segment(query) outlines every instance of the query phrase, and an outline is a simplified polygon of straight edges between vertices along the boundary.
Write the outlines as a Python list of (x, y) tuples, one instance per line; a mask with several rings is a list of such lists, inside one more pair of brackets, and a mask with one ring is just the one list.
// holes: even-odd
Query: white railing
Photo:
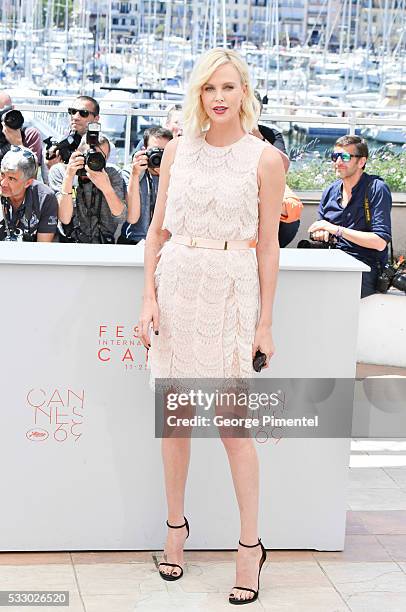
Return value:
[[(293, 108), (289, 107), (291, 112), (287, 113), (281, 112), (282, 104), (275, 113), (264, 113), (261, 117), (261, 121), (275, 123), (299, 124), (303, 126), (315, 124), (330, 124), (339, 125), (347, 129), (349, 134), (354, 134), (357, 127), (387, 126), (406, 129), (406, 110), (398, 109), (375, 109), (371, 111), (366, 110), (363, 117), (358, 116), (362, 111), (353, 108), (343, 107), (328, 108), (322, 107), (297, 107), (298, 114), (292, 112)], [(167, 109), (148, 108), (150, 106), (172, 106), (175, 102), (171, 100), (152, 100), (139, 98), (127, 100), (129, 104), (145, 104), (147, 108), (103, 108), (100, 114), (125, 117), (124, 141), (124, 163), (128, 163), (130, 158), (131, 136), (131, 117), (146, 117), (163, 119), (167, 114)], [(37, 103), (33, 104), (21, 103), (16, 106), (22, 111), (33, 113), (34, 119), (33, 124), (39, 123), (38, 128), (45, 134), (51, 134), (57, 138), (62, 137), (68, 127), (67, 105)], [(321, 109), (325, 112), (337, 112), (336, 116), (325, 116), (314, 112)], [(46, 102), (61, 102), (60, 98), (47, 98)], [(311, 110), (311, 113), (305, 113), (304, 110)], [(389, 116), (376, 116), (376, 113)], [(395, 118), (395, 113), (402, 116)], [(116, 102), (122, 104), (123, 99)], [(367, 112), (375, 113), (368, 116)], [(109, 104), (115, 100), (108, 100)], [(44, 99), (39, 99), (44, 103)]]

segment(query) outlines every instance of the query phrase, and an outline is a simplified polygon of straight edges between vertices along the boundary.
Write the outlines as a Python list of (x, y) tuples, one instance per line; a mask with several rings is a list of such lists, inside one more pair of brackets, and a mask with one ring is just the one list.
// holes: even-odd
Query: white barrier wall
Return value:
[(360, 315), (357, 347), (357, 361), (361, 363), (391, 366), (406, 368), (406, 296), (404, 292), (391, 288), (387, 294), (374, 294), (362, 300), (360, 308)]
[[(2, 441), (0, 448), (2, 498), (0, 528), (0, 550), (60, 550), (159, 549), (164, 545), (166, 512), (159, 440), (154, 438), (153, 394), (149, 389), (145, 350), (139, 345), (134, 328), (138, 319), (143, 281), (142, 248), (125, 246), (0, 243), (0, 279), (2, 288), (0, 364), (2, 391)], [(283, 250), (274, 315), (274, 337), (277, 349), (269, 375), (276, 377), (353, 377), (355, 370), (361, 264), (339, 251), (322, 252)], [(260, 534), (267, 548), (342, 550), (344, 543), (347, 479), (350, 439), (283, 439), (257, 443), (261, 466)], [(226, 454), (219, 439), (194, 439), (185, 510), (192, 528), (187, 548), (214, 549), (235, 548), (239, 535), (239, 519)]]

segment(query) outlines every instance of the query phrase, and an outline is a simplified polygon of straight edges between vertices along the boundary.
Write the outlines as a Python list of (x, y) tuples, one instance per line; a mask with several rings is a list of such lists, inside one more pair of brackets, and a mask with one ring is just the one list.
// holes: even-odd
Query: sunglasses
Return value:
[(35, 160), (34, 154), (29, 150), (23, 148), (17, 145), (11, 145), (10, 150), (13, 152), (22, 152), (23, 157), (28, 158), (34, 158)]
[(347, 152), (333, 152), (331, 155), (331, 161), (336, 162), (340, 157), (343, 162), (350, 162), (351, 158), (359, 158), (363, 156), (359, 155), (354, 155)]
[(86, 109), (78, 109), (71, 107), (67, 108), (69, 115), (74, 116), (77, 112), (82, 118), (86, 118), (91, 114), (95, 116), (96, 116), (96, 113), (93, 112)]

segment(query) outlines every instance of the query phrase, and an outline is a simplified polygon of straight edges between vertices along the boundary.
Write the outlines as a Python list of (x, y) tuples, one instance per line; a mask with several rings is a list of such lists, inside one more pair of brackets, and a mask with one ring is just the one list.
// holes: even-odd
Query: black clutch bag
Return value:
[(253, 359), (253, 368), (256, 372), (260, 372), (261, 370), (264, 366), (266, 362), (266, 354), (261, 352), (258, 349)]

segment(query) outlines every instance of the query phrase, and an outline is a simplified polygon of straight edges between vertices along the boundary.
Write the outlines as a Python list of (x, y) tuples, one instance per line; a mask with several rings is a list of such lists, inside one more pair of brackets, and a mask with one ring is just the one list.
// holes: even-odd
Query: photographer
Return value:
[(39, 165), (41, 165), (42, 159), (42, 141), (40, 133), (36, 128), (32, 127), (23, 128), (24, 119), (22, 115), (19, 111), (15, 110), (10, 97), (8, 93), (0, 90), (0, 161), (10, 149), (12, 145), (19, 146), (23, 146), (31, 150), (36, 155)]
[[(70, 117), (70, 132), (68, 137), (59, 143), (52, 142), (52, 139), (46, 139), (47, 148), (46, 155), (46, 165), (49, 170), (54, 165), (62, 162), (67, 163), (72, 152), (76, 149), (80, 142), (82, 137), (86, 134), (88, 125), (90, 123), (99, 121), (99, 116), (100, 110), (98, 102), (93, 98), (89, 96), (78, 96), (67, 110)], [(62, 145), (63, 151), (60, 151), (58, 144)], [(66, 140), (72, 140), (71, 147)]]
[(358, 136), (344, 136), (337, 140), (331, 157), (338, 179), (324, 191), (319, 207), (319, 220), (312, 224), (308, 230), (314, 240), (329, 242), (333, 236), (337, 242), (336, 247), (368, 265), (372, 271), (362, 274), (361, 299), (376, 292), (378, 277), (388, 260), (388, 243), (391, 239), (391, 213), (392, 200), (389, 188), (379, 176), (369, 175), (364, 171), (369, 152), (366, 141)]
[[(165, 130), (169, 130), (174, 138), (182, 135), (182, 106), (179, 104), (175, 104), (168, 109), (165, 125), (163, 126)], [(141, 150), (145, 149), (144, 141), (143, 137), (138, 143), (134, 151), (136, 153)], [(157, 128), (162, 127), (154, 124), (149, 126), (148, 131)]]
[[(282, 133), (274, 128), (271, 128), (267, 126), (258, 124), (257, 128), (252, 131), (253, 135), (257, 136), (263, 140), (268, 142), (273, 145), (283, 153), (287, 155), (285, 143)], [(254, 94), (260, 106), (260, 114), (262, 114), (263, 108), (263, 104), (261, 96), (259, 92), (255, 89)]]
[(80, 145), (79, 150), (72, 153), (67, 165), (59, 163), (51, 168), (49, 177), (50, 185), (57, 195), (59, 203), (59, 218), (62, 224), (61, 241), (100, 244), (113, 244), (116, 231), (118, 227), (126, 218), (126, 207), (124, 201), (124, 192), (122, 175), (114, 167), (106, 165), (110, 150), (109, 140), (99, 133), (96, 127), (100, 125), (96, 123), (88, 126), (86, 141)]
[(139, 151), (134, 154), (130, 170), (125, 170), (121, 173), (127, 186), (127, 195), (128, 211), (127, 222), (123, 224), (121, 234), (118, 240), (118, 244), (137, 244), (140, 240), (145, 239), (153, 215), (158, 188), (161, 158), (164, 148), (173, 137), (170, 131), (161, 127), (152, 127), (144, 132), (144, 149)]
[(164, 128), (172, 132), (173, 137), (182, 136), (182, 104), (176, 104), (171, 107), (168, 110), (166, 122)]
[(0, 213), (0, 240), (9, 241), (52, 242), (57, 228), (57, 215), (58, 203), (54, 194), (50, 188), (35, 180), (37, 174), (38, 166), (35, 155), (27, 148), (12, 145), (10, 151), (5, 154), (1, 162), (0, 187), (1, 204)]
[[(280, 249), (288, 246), (295, 237), (299, 229), (300, 223), (300, 217), (303, 206), (302, 202), (286, 183), (280, 219), (278, 235)], [(262, 125), (258, 125), (252, 130), (252, 134), (264, 141), (267, 141), (278, 149), (281, 155), (286, 172), (288, 171), (290, 162), (286, 150), (284, 139), (282, 133), (275, 129)], [(254, 91), (255, 96), (260, 105), (260, 113), (262, 113), (263, 105), (261, 97), (258, 91)]]

